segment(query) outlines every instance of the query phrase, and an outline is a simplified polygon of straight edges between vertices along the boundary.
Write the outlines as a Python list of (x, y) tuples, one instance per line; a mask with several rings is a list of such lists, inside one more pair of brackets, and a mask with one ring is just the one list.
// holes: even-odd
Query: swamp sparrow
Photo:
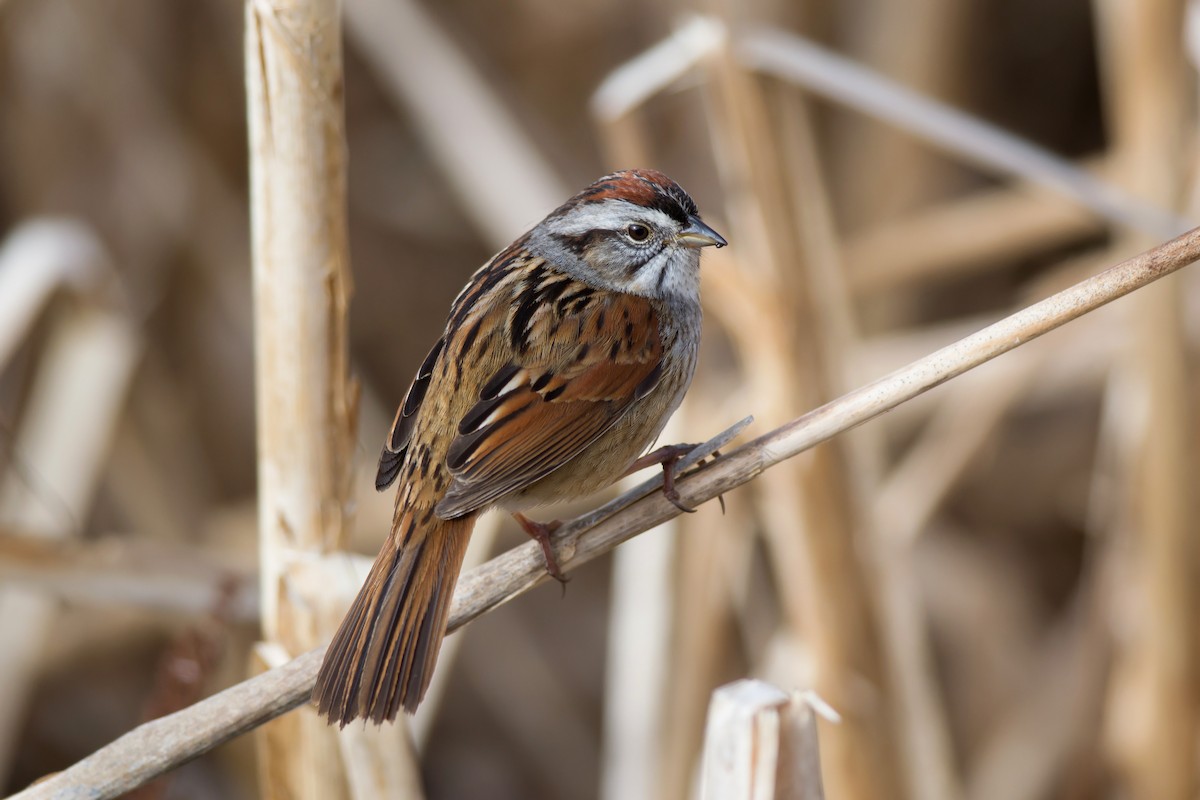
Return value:
[(556, 524), (537, 524), (519, 513), (522, 509), (590, 494), (636, 468), (662, 463), (667, 496), (678, 504), (671, 479), (681, 448), (669, 446), (639, 458), (661, 431), (691, 382), (700, 343), (699, 248), (727, 242), (701, 220), (694, 202), (671, 178), (650, 169), (608, 174), (573, 197), (476, 272), (453, 303), (445, 331), (422, 364), (398, 412), (380, 458), (375, 487), (381, 491), (399, 479), (392, 529), (364, 584), (326, 652), (313, 695), (321, 713), (343, 726), (360, 716), (379, 723), (416, 708), (427, 689), (445, 630), (454, 589), (476, 516), (493, 506), (509, 510), (542, 546), (549, 573), (563, 580), (548, 539)]

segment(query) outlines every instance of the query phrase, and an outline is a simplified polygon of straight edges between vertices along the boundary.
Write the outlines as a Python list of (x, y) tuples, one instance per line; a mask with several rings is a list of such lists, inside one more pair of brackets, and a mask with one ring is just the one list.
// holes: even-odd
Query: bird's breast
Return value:
[(623, 476), (634, 461), (651, 447), (682, 400), (692, 380), (698, 356), (700, 318), (698, 308), (694, 320), (672, 319), (661, 327), (664, 347), (662, 378), (652, 391), (634, 403), (617, 422), (563, 466), (521, 491), (502, 500), (498, 505), (508, 510), (518, 510), (581, 498), (610, 486)]

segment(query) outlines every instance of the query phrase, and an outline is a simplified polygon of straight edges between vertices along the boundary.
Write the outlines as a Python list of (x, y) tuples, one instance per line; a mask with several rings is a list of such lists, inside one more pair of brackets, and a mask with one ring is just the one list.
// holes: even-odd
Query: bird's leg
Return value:
[(563, 524), (558, 520), (542, 523), (532, 520), (519, 512), (512, 512), (512, 516), (529, 536), (539, 543), (542, 549), (547, 571), (553, 578), (565, 586), (569, 580), (562, 571), (557, 561), (551, 545), (551, 535)]
[(663, 494), (671, 503), (684, 512), (692, 513), (696, 510), (686, 506), (682, 503), (674, 484), (676, 476), (676, 465), (685, 455), (699, 445), (693, 444), (676, 444), (661, 447), (640, 457), (631, 465), (625, 474), (629, 474), (653, 465), (661, 465), (663, 472)]

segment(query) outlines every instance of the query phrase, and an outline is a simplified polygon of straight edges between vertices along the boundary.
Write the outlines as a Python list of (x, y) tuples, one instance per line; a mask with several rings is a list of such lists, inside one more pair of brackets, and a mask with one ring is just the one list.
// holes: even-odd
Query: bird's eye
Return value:
[(633, 223), (626, 227), (626, 233), (630, 239), (636, 242), (641, 242), (646, 240), (650, 234), (650, 230), (647, 226), (637, 223)]

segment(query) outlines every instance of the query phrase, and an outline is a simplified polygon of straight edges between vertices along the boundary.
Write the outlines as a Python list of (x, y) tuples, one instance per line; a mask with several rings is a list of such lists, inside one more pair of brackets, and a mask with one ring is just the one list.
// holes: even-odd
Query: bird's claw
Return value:
[(697, 509), (684, 505), (678, 492), (673, 486), (668, 488), (666, 484), (666, 480), (664, 480), (663, 493), (667, 500), (673, 504), (677, 508), (681, 511), (687, 513), (695, 513)]
[[(655, 464), (661, 465), (663, 472), (663, 485), (662, 492), (665, 498), (681, 511), (687, 513), (694, 513), (697, 509), (684, 505), (675, 486), (675, 480), (678, 476), (676, 466), (681, 459), (699, 445), (693, 444), (675, 444), (661, 447), (637, 459), (629, 469), (627, 474)], [(706, 466), (721, 455), (719, 451), (714, 451), (710, 456), (700, 460), (696, 466), (697, 470)], [(723, 495), (717, 495), (723, 514), (725, 513), (725, 504)]]
[(513, 512), (513, 516), (524, 531), (541, 546), (547, 573), (562, 585), (564, 594), (566, 586), (570, 579), (562, 570), (558, 562), (552, 547), (551, 536), (563, 524), (558, 519), (545, 523), (535, 521), (518, 512)]

